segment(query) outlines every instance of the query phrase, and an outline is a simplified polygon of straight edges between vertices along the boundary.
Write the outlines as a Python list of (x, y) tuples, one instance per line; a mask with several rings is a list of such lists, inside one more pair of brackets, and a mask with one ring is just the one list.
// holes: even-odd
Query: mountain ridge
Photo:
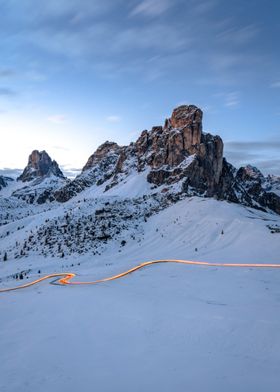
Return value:
[(280, 214), (280, 179), (273, 176), (264, 177), (258, 169), (249, 165), (237, 169), (226, 160), (223, 155), (223, 141), (220, 136), (203, 132), (203, 111), (195, 105), (181, 105), (173, 110), (171, 117), (166, 119), (163, 126), (154, 126), (149, 131), (145, 129), (135, 141), (126, 146), (120, 146), (115, 142), (107, 141), (100, 145), (88, 159), (81, 172), (71, 181), (65, 178), (56, 161), (52, 160), (46, 151), (33, 150), (28, 159), (28, 164), (18, 179), (29, 185), (14, 191), (11, 195), (31, 203), (59, 202), (64, 203), (90, 187), (103, 186), (102, 190), (104, 194), (115, 187), (126, 183), (134, 175), (136, 180), (145, 173), (147, 187), (153, 192), (159, 192), (176, 193), (180, 198), (190, 196), (213, 197), (219, 200), (225, 200), (264, 210), (269, 209)]

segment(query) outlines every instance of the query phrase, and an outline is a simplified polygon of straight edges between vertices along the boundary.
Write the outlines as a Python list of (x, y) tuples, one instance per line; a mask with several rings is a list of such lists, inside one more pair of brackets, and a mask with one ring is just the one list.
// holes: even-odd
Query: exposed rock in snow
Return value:
[(9, 183), (13, 182), (14, 180), (12, 178), (4, 176), (0, 176), (0, 190), (1, 190), (9, 185)]

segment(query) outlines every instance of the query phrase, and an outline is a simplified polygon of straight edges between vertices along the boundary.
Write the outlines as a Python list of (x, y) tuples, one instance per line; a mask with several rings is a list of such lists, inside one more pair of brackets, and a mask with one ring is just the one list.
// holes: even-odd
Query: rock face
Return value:
[(107, 141), (98, 148), (89, 158), (86, 164), (82, 170), (82, 173), (76, 177), (73, 181), (55, 192), (55, 199), (60, 202), (64, 202), (68, 200), (74, 196), (78, 193), (91, 186), (95, 184), (100, 185), (113, 176), (113, 175), (117, 170), (117, 165), (121, 150), (121, 147), (115, 143)]
[(222, 175), (217, 190), (217, 195), (218, 199), (222, 199), (241, 204), (251, 207), (264, 210), (269, 209), (279, 214), (280, 214), (280, 180), (270, 176), (265, 177), (257, 168), (250, 165), (236, 169), (224, 159)]
[(208, 196), (213, 196), (221, 176), (223, 159), (223, 143), (221, 137), (202, 133), (202, 111), (194, 105), (177, 107), (173, 112), (171, 118), (166, 120), (164, 127), (155, 127), (149, 132), (144, 130), (140, 137), (136, 142), (136, 153), (138, 160), (138, 167), (141, 171), (147, 164), (152, 168), (146, 179), (151, 183), (158, 185), (174, 183), (183, 178), (186, 179), (184, 186), (185, 191), (189, 187), (196, 187), (200, 194), (204, 193)]
[(83, 168), (82, 170), (83, 172), (92, 168), (98, 164), (100, 162), (106, 157), (109, 155), (114, 154), (118, 154), (120, 150), (120, 148), (117, 143), (107, 141), (100, 146), (99, 146), (97, 150), (90, 156), (86, 164)]
[(28, 159), (28, 164), (25, 168), (23, 172), (17, 179), (24, 182), (31, 181), (37, 178), (47, 177), (52, 175), (56, 177), (65, 178), (59, 167), (56, 161), (52, 160), (46, 151), (42, 151), (34, 150), (30, 155)]
[(189, 187), (196, 187), (199, 194), (210, 196), (215, 195), (215, 190), (219, 182), (222, 170), (223, 154), (223, 143), (220, 137), (202, 133), (202, 111), (194, 105), (185, 105), (177, 108), (173, 111), (171, 118), (166, 120), (164, 127), (160, 126), (154, 127), (150, 131), (144, 130), (136, 142), (127, 146), (121, 147), (115, 143), (108, 141), (101, 145), (88, 160), (81, 173), (73, 182), (57, 192), (55, 196), (58, 201), (66, 201), (89, 186), (96, 184), (101, 185), (106, 181), (111, 180), (106, 189), (110, 188), (117, 184), (120, 177), (134, 170), (138, 173), (149, 168), (147, 182), (159, 186), (164, 184), (169, 185), (185, 179), (184, 188), (185, 192)]

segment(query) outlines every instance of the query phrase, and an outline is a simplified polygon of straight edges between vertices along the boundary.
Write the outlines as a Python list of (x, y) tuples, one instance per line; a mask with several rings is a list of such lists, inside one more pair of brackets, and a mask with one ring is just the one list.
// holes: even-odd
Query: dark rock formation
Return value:
[(144, 131), (136, 142), (136, 149), (139, 171), (147, 165), (151, 166), (151, 170), (147, 177), (148, 181), (157, 185), (172, 183), (176, 182), (182, 178), (187, 177), (187, 181), (185, 181), (185, 189), (190, 186), (199, 188), (199, 194), (204, 193), (209, 196), (213, 196), (221, 176), (223, 160), (223, 143), (221, 137), (202, 133), (202, 111), (193, 105), (188, 106), (184, 105), (179, 107), (173, 111), (171, 118), (166, 120), (164, 128), (160, 127), (154, 127), (150, 132)]
[(68, 200), (86, 188), (91, 186), (95, 184), (100, 185), (102, 184), (114, 174), (116, 168), (120, 153), (121, 147), (115, 143), (107, 141), (98, 148), (91, 156), (82, 170), (82, 173), (76, 177), (73, 181), (55, 192), (55, 199), (60, 202), (64, 202)]
[(90, 156), (86, 164), (83, 168), (82, 170), (83, 172), (87, 170), (91, 169), (94, 167), (105, 158), (109, 155), (114, 154), (118, 154), (120, 151), (120, 146), (116, 143), (107, 141), (100, 146), (99, 146), (97, 150)]
[(31, 181), (37, 178), (47, 177), (52, 175), (56, 177), (65, 178), (59, 167), (56, 161), (52, 160), (46, 151), (42, 151), (34, 150), (30, 155), (28, 160), (28, 164), (25, 168), (23, 172), (17, 179), (24, 182)]
[(10, 182), (15, 181), (12, 178), (4, 176), (0, 176), (0, 190), (7, 186)]

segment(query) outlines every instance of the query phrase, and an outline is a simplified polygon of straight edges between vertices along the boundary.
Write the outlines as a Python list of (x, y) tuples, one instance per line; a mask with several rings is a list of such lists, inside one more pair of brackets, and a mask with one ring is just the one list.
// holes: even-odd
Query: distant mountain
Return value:
[(52, 160), (46, 151), (42, 151), (34, 150), (30, 155), (28, 159), (28, 163), (23, 172), (17, 179), (26, 182), (31, 181), (37, 178), (43, 178), (53, 176), (61, 178), (64, 178), (64, 176), (58, 165), (56, 161)]
[(42, 204), (46, 202), (50, 202), (55, 201), (54, 195), (54, 191), (64, 186), (68, 181), (60, 169), (56, 161), (51, 159), (51, 158), (46, 151), (42, 151), (34, 150), (29, 156), (28, 163), (23, 172), (17, 179), (17, 184), (14, 188), (11, 195), (16, 198), (21, 199), (29, 203), (35, 203)]

